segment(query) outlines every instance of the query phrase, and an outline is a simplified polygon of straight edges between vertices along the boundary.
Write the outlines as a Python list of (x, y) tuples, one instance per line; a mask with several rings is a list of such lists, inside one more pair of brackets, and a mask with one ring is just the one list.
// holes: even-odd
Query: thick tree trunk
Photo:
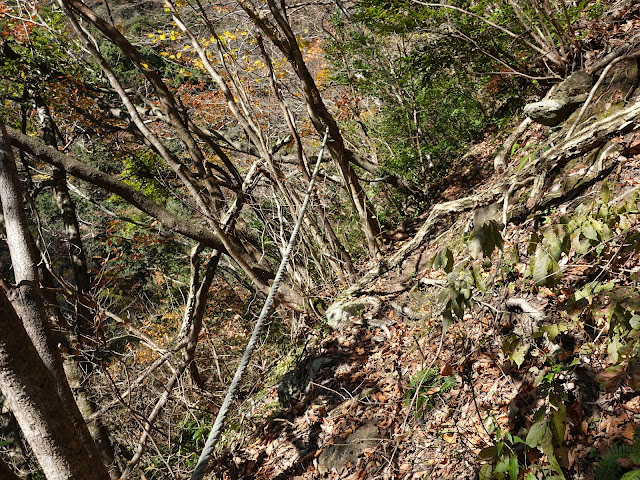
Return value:
[(47, 479), (48, 480), (109, 480), (104, 464), (95, 461), (89, 453), (85, 438), (76, 429), (75, 423), (57, 392), (57, 381), (40, 357), (15, 310), (4, 291), (0, 289), (0, 389), (5, 396)]
[[(5, 351), (0, 353), (8, 363), (0, 365), (0, 378), (4, 379), (2, 390), (24, 433), (43, 469), (51, 469), (52, 478), (109, 479), (108, 474), (76, 404), (64, 372), (60, 358), (54, 345), (44, 311), (44, 305), (40, 291), (36, 260), (27, 223), (15, 161), (4, 125), (0, 122), (0, 200), (2, 204), (7, 240), (17, 287), (1, 295), (6, 302), (0, 315), (2, 321), (9, 322), (8, 326), (0, 326), (0, 342), (6, 342)], [(45, 374), (38, 371), (40, 367), (44, 368), (48, 380), (34, 386), (28, 376), (30, 364), (20, 365), (11, 363), (32, 358), (31, 348), (38, 360), (33, 365), (33, 373), (38, 379)], [(47, 418), (52, 410), (46, 408), (37, 417), (37, 429), (29, 422), (33, 411), (26, 408), (27, 403), (34, 409), (48, 400), (55, 406), (53, 418)], [(73, 463), (81, 462), (89, 467), (91, 473), (67, 476), (69, 471), (83, 471)], [(52, 452), (47, 449), (58, 449), (57, 442), (65, 442), (65, 436), (70, 448)], [(65, 456), (80, 447), (83, 455), (64, 460)], [(59, 418), (64, 419), (66, 434), (56, 423)], [(54, 439), (51, 435), (59, 433), (65, 435)], [(15, 317), (18, 321), (19, 329), (12, 323)], [(24, 356), (19, 355), (20, 348), (24, 350)], [(48, 437), (40, 438), (46, 432)], [(77, 440), (79, 446), (73, 444)]]

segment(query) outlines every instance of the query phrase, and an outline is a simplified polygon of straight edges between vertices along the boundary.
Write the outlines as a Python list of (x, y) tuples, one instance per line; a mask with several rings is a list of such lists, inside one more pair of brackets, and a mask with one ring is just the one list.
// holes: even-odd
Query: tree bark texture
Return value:
[(4, 292), (0, 289), (0, 389), (3, 393), (48, 480), (108, 480), (109, 477), (104, 466), (89, 454), (85, 439), (75, 428), (74, 422), (57, 392), (56, 380), (40, 357), (15, 310)]
[[(5, 386), (0, 387), (16, 417), (27, 439), (43, 468), (51, 463), (50, 459), (63, 454), (48, 452), (42, 444), (41, 433), (47, 431), (47, 425), (33, 429), (29, 422), (29, 415), (25, 414), (24, 401), (35, 401), (34, 406), (50, 397), (57, 410), (53, 418), (48, 418), (50, 410), (44, 410), (40, 417), (43, 422), (50, 421), (55, 423), (58, 417), (65, 419), (67, 430), (75, 432), (68, 439), (71, 445), (77, 438), (83, 452), (80, 457), (67, 459), (67, 463), (81, 461), (91, 466), (91, 474), (87, 476), (65, 477), (64, 463), (56, 460), (51, 466), (53, 478), (72, 478), (105, 479), (109, 478), (106, 468), (101, 461), (95, 444), (79, 411), (65, 375), (60, 357), (52, 340), (50, 328), (47, 322), (40, 290), (36, 259), (23, 205), (23, 198), (14, 157), (4, 125), (0, 122), (0, 193), (8, 245), (17, 286), (2, 296), (7, 302), (2, 311), (2, 320), (9, 322), (18, 319), (19, 330), (13, 322), (0, 329), (0, 340), (18, 350), (25, 349), (25, 357), (17, 356), (10, 348), (6, 353), (7, 365), (11, 365), (10, 358), (15, 362), (32, 357), (26, 350), (33, 349), (38, 360), (33, 366), (38, 379), (45, 374), (37, 371), (41, 366), (45, 371), (49, 382), (31, 386), (27, 374), (31, 365), (14, 365), (15, 373), (0, 366), (0, 375), (7, 375)], [(54, 441), (62, 443), (66, 439), (62, 435)], [(70, 445), (70, 451), (63, 451), (65, 455), (78, 447)], [(48, 448), (53, 448), (54, 442), (47, 440)], [(51, 432), (62, 433), (56, 425)], [(31, 399), (31, 395), (42, 395), (40, 399)], [(23, 391), (27, 385), (32, 389)], [(42, 458), (36, 452), (42, 452)], [(55, 473), (57, 467), (62, 470)], [(35, 447), (32, 442), (40, 445)]]

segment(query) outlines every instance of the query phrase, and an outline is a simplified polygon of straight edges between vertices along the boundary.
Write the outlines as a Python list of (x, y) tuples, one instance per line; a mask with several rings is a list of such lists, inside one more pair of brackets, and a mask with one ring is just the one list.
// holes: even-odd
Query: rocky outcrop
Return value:
[(577, 71), (558, 85), (555, 91), (551, 93), (551, 98), (526, 105), (523, 112), (534, 121), (543, 125), (550, 126), (556, 126), (568, 119), (575, 110), (587, 99), (589, 91), (593, 83), (592, 77), (584, 71)]
[(380, 308), (381, 304), (380, 299), (369, 296), (363, 296), (365, 297), (343, 299), (336, 302), (329, 307), (326, 311), (327, 322), (330, 327), (336, 330), (342, 329), (351, 322), (358, 320), (367, 312), (371, 313), (370, 317), (374, 317)]

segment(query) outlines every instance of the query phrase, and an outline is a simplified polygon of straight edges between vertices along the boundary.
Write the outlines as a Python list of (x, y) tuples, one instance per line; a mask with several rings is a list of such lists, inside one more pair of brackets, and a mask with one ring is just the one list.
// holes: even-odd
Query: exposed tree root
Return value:
[(602, 72), (598, 80), (591, 90), (588, 97), (584, 103), (576, 118), (566, 134), (566, 140), (570, 139), (576, 128), (583, 117), (586, 110), (594, 97), (596, 92), (603, 82), (610, 70), (618, 63), (629, 60), (634, 60), (640, 58), (640, 52), (632, 55), (627, 55), (615, 58), (610, 62)]
[[(554, 145), (535, 160), (520, 170), (504, 177), (485, 191), (455, 200), (441, 203), (434, 206), (425, 222), (412, 239), (407, 242), (385, 262), (380, 264), (366, 273), (351, 287), (345, 291), (345, 295), (356, 295), (367, 285), (388, 271), (401, 265), (408, 256), (440, 232), (444, 231), (451, 226), (451, 222), (441, 222), (445, 218), (452, 215), (457, 216), (502, 200), (508, 208), (503, 208), (503, 217), (509, 217), (508, 212), (509, 198), (516, 192), (532, 183), (531, 193), (524, 212), (519, 212), (518, 219), (526, 218), (526, 214), (533, 212), (541, 205), (546, 187), (551, 179), (555, 178), (570, 160), (602, 146), (615, 137), (637, 129), (640, 124), (640, 100), (634, 104), (602, 120), (585, 127), (570, 138)], [(564, 195), (580, 187), (579, 183)], [(514, 218), (513, 214), (508, 218), (502, 218), (507, 221)]]
[(504, 143), (494, 160), (494, 169), (497, 171), (502, 171), (505, 169), (506, 161), (515, 143), (526, 130), (532, 122), (531, 118), (528, 117), (522, 121), (518, 127), (511, 133)]

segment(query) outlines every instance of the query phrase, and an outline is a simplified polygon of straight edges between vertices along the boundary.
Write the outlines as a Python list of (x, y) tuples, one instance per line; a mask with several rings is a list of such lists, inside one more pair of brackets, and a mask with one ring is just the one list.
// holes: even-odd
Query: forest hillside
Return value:
[(0, 454), (0, 479), (368, 479), (471, 478), (488, 479), (640, 479), (640, 231), (640, 5), (631, 0), (503, 0), (473, 1), (363, 0), (358, 2), (144, 1), (0, 0)]

